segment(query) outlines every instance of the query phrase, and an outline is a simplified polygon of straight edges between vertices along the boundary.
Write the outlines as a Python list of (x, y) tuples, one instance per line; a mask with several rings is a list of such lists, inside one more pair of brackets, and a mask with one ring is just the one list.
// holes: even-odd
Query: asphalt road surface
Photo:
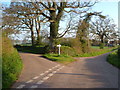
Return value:
[(118, 69), (107, 62), (106, 63), (106, 58), (108, 54), (104, 54), (99, 56), (94, 57), (74, 58), (78, 60), (66, 66), (55, 62), (53, 62), (44, 58), (37, 54), (24, 53), (20, 53), (21, 57), (23, 61), (24, 67), (21, 74), (19, 78), (16, 82), (12, 87), (21, 89), (24, 88), (118, 88)]

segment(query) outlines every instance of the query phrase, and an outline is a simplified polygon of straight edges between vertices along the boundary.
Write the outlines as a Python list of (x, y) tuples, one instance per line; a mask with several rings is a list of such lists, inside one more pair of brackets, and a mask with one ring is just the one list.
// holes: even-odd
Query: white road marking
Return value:
[(54, 71), (52, 73), (54, 74), (58, 71)]
[(45, 73), (48, 73), (50, 71), (45, 71)]
[(19, 89), (24, 87), (26, 85), (21, 85), (16, 88), (20, 88)]
[(63, 65), (62, 68), (64, 67)]
[(45, 74), (46, 73), (42, 73), (40, 74), (41, 76)]
[(46, 80), (50, 77), (44, 77), (43, 80)]
[(32, 79), (36, 79), (40, 77), (38, 76), (37, 76)]
[(52, 75), (53, 77), (53, 73), (51, 73), (47, 75), (51, 77)]
[(37, 88), (39, 86), (36, 85), (34, 85), (29, 88)]
[(42, 81), (38, 81), (37, 84), (41, 84), (45, 81), (40, 80)]
[[(47, 73), (54, 69), (55, 68), (60, 67), (58, 66), (62, 66), (58, 64), (58, 65), (55, 66), (50, 69), (49, 69), (43, 73), (40, 74), (40, 76), (37, 76), (32, 79), (37, 79), (41, 76), (42, 76)], [(48, 74), (48, 76), (44, 77), (43, 80), (46, 80), (52, 76), (58, 71), (64, 67), (64, 66), (61, 67), (57, 69), (58, 70), (51, 72), (53, 73)], [(32, 88), (37, 88), (39, 86), (34, 85), (32, 86), (30, 87)], [(42, 81), (37, 82), (37, 84), (41, 84), (45, 81), (40, 80)], [(22, 88), (26, 85), (19, 85), (21, 86), (17, 87), (18, 88)], [(32, 80), (30, 80), (25, 83), (30, 83), (34, 81)]]
[(56, 65), (58, 66), (54, 66), (57, 67), (61, 65)]
[(61, 70), (60, 69), (60, 68), (56, 70), (57, 71)]
[(65, 66), (63, 66), (59, 69), (61, 69)]
[(61, 65), (57, 65), (53, 67), (52, 68), (52, 69), (56, 68)]
[(29, 83), (33, 81), (34, 80), (30, 80), (25, 83)]
[(49, 69), (50, 72), (52, 69)]
[(55, 67), (52, 67), (53, 70)]

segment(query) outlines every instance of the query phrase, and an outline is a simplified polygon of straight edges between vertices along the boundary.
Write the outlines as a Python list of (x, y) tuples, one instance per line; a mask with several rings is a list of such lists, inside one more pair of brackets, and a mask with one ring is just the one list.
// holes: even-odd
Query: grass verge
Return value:
[(86, 53), (80, 54), (75, 55), (74, 57), (87, 57), (96, 56), (107, 53), (114, 50), (115, 48), (116, 50), (115, 46), (114, 48), (110, 48), (102, 49), (95, 49), (93, 48), (90, 53)]
[(44, 57), (53, 61), (54, 61), (64, 64), (68, 64), (74, 61), (77, 61), (75, 59), (70, 56), (66, 55), (62, 55), (54, 54), (45, 54)]
[(109, 63), (119, 68), (120, 70), (120, 61), (118, 57), (117, 50), (114, 51), (108, 55), (107, 60)]

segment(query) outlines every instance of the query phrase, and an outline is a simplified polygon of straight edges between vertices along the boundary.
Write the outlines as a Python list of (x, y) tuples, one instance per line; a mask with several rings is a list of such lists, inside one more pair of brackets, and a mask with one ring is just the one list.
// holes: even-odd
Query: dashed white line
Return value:
[[(44, 80), (46, 80), (52, 76), (58, 71), (64, 67), (64, 66), (61, 67), (57, 69), (58, 70), (51, 72), (53, 73), (48, 74), (48, 76), (44, 77), (43, 80), (39, 81), (38, 80), (37, 84), (41, 84), (45, 81)], [(56, 65), (58, 66), (55, 66), (48, 70), (43, 73), (40, 74), (40, 76), (37, 76), (32, 79), (35, 79), (40, 78), (38, 77), (45, 75), (43, 74), (47, 73), (55, 68), (56, 68), (61, 65)], [(22, 84), (23, 85), (21, 85), (16, 88), (22, 88), (26, 86)], [(38, 86), (37, 85), (33, 85), (33, 86), (30, 87), (32, 88), (37, 88)], [(30, 80), (25, 83), (28, 83), (33, 82), (33, 80)]]
[(52, 69), (49, 69), (50, 72)]
[(20, 88), (19, 89), (24, 87), (26, 85), (21, 85), (16, 88)]
[(50, 77), (44, 77), (43, 80), (46, 80)]
[(37, 84), (41, 84), (45, 81), (40, 80), (42, 81), (38, 81)]
[(48, 73), (50, 71), (45, 71), (45, 73)]
[(60, 68), (56, 70), (57, 71), (61, 70), (60, 69)]
[(48, 76), (53, 76), (53, 73), (49, 73), (51, 74), (48, 74)]
[(36, 79), (40, 77), (38, 76), (37, 76), (32, 79)]
[(61, 69), (65, 66), (63, 66), (59, 69)]
[(53, 67), (52, 68), (52, 69), (56, 68), (61, 65), (57, 65)]
[(58, 66), (54, 66), (57, 67), (61, 65), (56, 65)]
[(29, 88), (37, 88), (39, 86), (36, 85), (34, 85)]
[(58, 71), (54, 71), (52, 73), (54, 74)]
[(30, 80), (25, 83), (29, 83), (33, 81), (34, 80)]
[(40, 76), (42, 76), (46, 73), (41, 73)]

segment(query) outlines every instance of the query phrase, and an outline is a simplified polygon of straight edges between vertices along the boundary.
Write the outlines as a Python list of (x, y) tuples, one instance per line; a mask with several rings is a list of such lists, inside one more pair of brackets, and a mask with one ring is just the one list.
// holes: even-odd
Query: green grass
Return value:
[(70, 56), (66, 55), (51, 54), (45, 54), (44, 57), (53, 61), (58, 62), (64, 64), (68, 64), (74, 61), (77, 61)]
[(116, 47), (112, 48), (107, 48), (103, 49), (93, 48), (90, 53), (86, 53), (80, 54), (75, 55), (75, 57), (87, 57), (96, 56), (107, 53), (117, 48), (114, 48)]
[(3, 90), (5, 88), (10, 88), (13, 83), (17, 80), (19, 75), (21, 72), (23, 65), (22, 64), (22, 60), (21, 60), (19, 55), (16, 49), (14, 48), (13, 47), (10, 41), (7, 37), (3, 37), (2, 44), (2, 86)]
[(115, 51), (109, 54), (107, 58), (107, 61), (111, 64), (119, 68), (120, 70), (120, 61), (118, 57), (117, 50), (115, 50)]
[[(91, 48), (97, 49), (101, 49), (100, 48), (99, 46), (91, 46)], [(110, 48), (106, 46), (105, 45), (104, 49), (106, 48)]]

